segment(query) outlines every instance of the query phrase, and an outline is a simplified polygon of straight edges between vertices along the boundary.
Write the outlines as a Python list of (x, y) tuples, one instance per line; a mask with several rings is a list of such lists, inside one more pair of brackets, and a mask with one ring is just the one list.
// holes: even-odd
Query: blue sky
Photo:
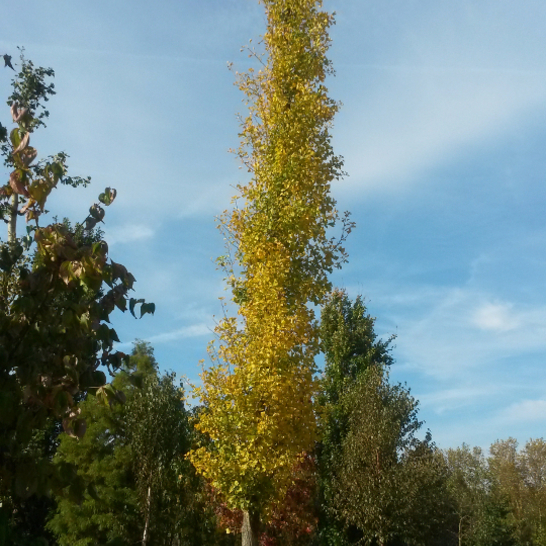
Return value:
[[(347, 244), (351, 262), (333, 277), (334, 283), (366, 298), (381, 335), (397, 334), (392, 379), (407, 383), (421, 403), (421, 415), (441, 448), (467, 443), (486, 447), (497, 438), (515, 437), (521, 442), (544, 435), (546, 419), (546, 50), (543, 46), (546, 2), (529, 0), (522, 4), (502, 0), (414, 1), (329, 0), (324, 6), (337, 12), (331, 55), (338, 76), (328, 82), (331, 96), (344, 104), (333, 129), (335, 151), (344, 157), (348, 178), (332, 188), (341, 210), (350, 209), (358, 226)], [(49, 204), (53, 213), (79, 220), (104, 186), (114, 186), (119, 196), (107, 213), (105, 230), (112, 258), (125, 264), (137, 279), (137, 295), (157, 303), (156, 317), (135, 321), (119, 313), (115, 325), (124, 342), (139, 337), (153, 342), (160, 365), (196, 380), (220, 308), (218, 297), (223, 295), (222, 276), (212, 261), (224, 250), (213, 217), (229, 206), (234, 186), (243, 179), (236, 160), (227, 150), (238, 145), (236, 113), (245, 111), (227, 62), (244, 71), (249, 61), (239, 48), (264, 32), (262, 8), (253, 0), (114, 1), (28, 0), (23, 13), (17, 4), (5, 5), (0, 23), (0, 50), (16, 57), (19, 44), (36, 64), (55, 68), (58, 95), (51, 100), (49, 127), (32, 140), (41, 154), (68, 151), (72, 174), (91, 175), (93, 182), (87, 190), (58, 189)], [(0, 71), (0, 94), (8, 96), (10, 72)], [(7, 107), (0, 119), (9, 122)]]

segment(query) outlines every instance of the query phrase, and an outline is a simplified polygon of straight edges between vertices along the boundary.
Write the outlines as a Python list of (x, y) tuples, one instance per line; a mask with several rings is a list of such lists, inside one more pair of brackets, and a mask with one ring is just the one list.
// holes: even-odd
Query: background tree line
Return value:
[[(442, 452), (434, 445), (428, 432), (422, 440), (415, 435), (422, 426), (417, 417), (417, 402), (406, 387), (388, 381), (388, 367), (393, 363), (388, 343), (375, 337), (374, 322), (359, 297), (353, 302), (343, 291), (334, 292), (322, 312), (321, 335), (326, 362), (321, 385), (320, 413), (321, 439), (314, 451), (293, 468), (293, 485), (282, 500), (271, 507), (258, 537), (262, 546), (379, 544), (388, 545), (536, 545), (544, 543), (546, 444), (542, 439), (530, 441), (519, 452), (514, 439), (494, 443), (487, 458), (479, 448), (463, 447)], [(89, 427), (82, 439), (60, 431), (60, 424), (37, 431), (25, 448), (74, 474), (51, 495), (14, 496), (7, 501), (11, 511), (8, 524), (9, 544), (57, 544), (61, 546), (91, 544), (238, 545), (242, 512), (229, 510), (222, 500), (195, 471), (185, 456), (191, 447), (209, 441), (192, 427), (201, 408), (186, 409), (183, 392), (170, 374), (160, 374), (150, 345), (138, 341), (129, 360), (117, 372), (112, 384), (126, 400), (106, 402), (97, 396), (86, 396), (78, 405)]]

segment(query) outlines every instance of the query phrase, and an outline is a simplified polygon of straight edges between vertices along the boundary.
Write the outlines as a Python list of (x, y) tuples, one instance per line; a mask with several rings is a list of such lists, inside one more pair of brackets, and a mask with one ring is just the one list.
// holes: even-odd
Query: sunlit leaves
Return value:
[(238, 186), (239, 193), (234, 199), (241, 206), (220, 216), (219, 225), (228, 244), (228, 252), (219, 261), (233, 294), (232, 300), (238, 307), (238, 318), (228, 316), (217, 326), (218, 343), (210, 348), (214, 365), (203, 373), (204, 388), (198, 391), (206, 408), (199, 421), (199, 429), (210, 437), (210, 444), (193, 452), (192, 460), (200, 472), (224, 495), (229, 507), (266, 512), (268, 503), (277, 497), (283, 497), (291, 483), (293, 467), (312, 446), (316, 436), (315, 416), (312, 402), (316, 392), (314, 357), (320, 349), (313, 305), (322, 303), (331, 286), (327, 275), (347, 258), (339, 243), (329, 238), (327, 232), (336, 222), (338, 216), (329, 183), (342, 176), (342, 160), (334, 155), (330, 143), (329, 127), (338, 106), (328, 97), (323, 81), (330, 69), (326, 54), (329, 41), (327, 30), (333, 22), (332, 16), (320, 10), (321, 2), (317, 0), (263, 0), (267, 16), (267, 30), (263, 40), (264, 54), (249, 50), (262, 64), (261, 70), (238, 75), (238, 84), (249, 106), (249, 115), (242, 119), (241, 140), (238, 156), (251, 174), (250, 183)]
[[(30, 134), (40, 126), (45, 126), (44, 120), (50, 113), (42, 106), (54, 92), (52, 84), (47, 84), (46, 78), (54, 74), (51, 69), (37, 68), (21, 54), (21, 72), (17, 74), (13, 82), (14, 92), (8, 101), (11, 106), (12, 121), (18, 125), (11, 130), (7, 142), (7, 129), (2, 126), (0, 133), (1, 151), (5, 159), (4, 163), (12, 171), (8, 182), (0, 187), (0, 216), (3, 220), (9, 215), (13, 223), (18, 210), (18, 205), (22, 204), (19, 214), (25, 214), (27, 222), (33, 220), (38, 224), (39, 216), (45, 212), (45, 203), (51, 192), (59, 183), (75, 187), (89, 184), (90, 178), (72, 177), (67, 175), (67, 154), (63, 152), (34, 163), (37, 156), (37, 150), (29, 146)], [(101, 219), (99, 210), (96, 214), (89, 217), (97, 221), (87, 229), (92, 229)], [(113, 200), (116, 191), (108, 189), (107, 205)], [(11, 199), (11, 207), (6, 204), (7, 199)]]
[(99, 195), (99, 201), (107, 206), (109, 206), (114, 200), (117, 194), (117, 192), (115, 189), (107, 187), (104, 192)]

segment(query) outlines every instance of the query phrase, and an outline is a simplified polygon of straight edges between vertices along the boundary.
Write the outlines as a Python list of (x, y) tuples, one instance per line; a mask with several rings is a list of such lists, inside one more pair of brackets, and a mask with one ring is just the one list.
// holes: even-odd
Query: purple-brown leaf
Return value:
[(10, 175), (9, 182), (11, 187), (14, 192), (20, 195), (24, 195), (25, 197), (29, 197), (28, 191), (22, 179), (21, 172), (15, 169)]

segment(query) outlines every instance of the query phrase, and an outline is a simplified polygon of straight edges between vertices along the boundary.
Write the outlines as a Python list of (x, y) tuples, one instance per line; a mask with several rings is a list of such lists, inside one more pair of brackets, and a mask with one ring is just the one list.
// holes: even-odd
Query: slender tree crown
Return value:
[(322, 304), (331, 288), (328, 274), (347, 259), (341, 244), (352, 226), (345, 215), (341, 240), (330, 239), (327, 232), (339, 220), (334, 201), (330, 194), (330, 183), (342, 176), (342, 160), (332, 152), (329, 129), (338, 105), (327, 96), (324, 78), (333, 71), (326, 55), (329, 44), (328, 29), (333, 23), (333, 16), (321, 10), (323, 2), (316, 0), (262, 0), (267, 16), (267, 30), (263, 38), (264, 53), (251, 52), (261, 64), (261, 68), (238, 75), (238, 85), (246, 96), (250, 113), (242, 120), (241, 145), (237, 153), (252, 176), (248, 184), (238, 186), (237, 206), (220, 217), (219, 226), (227, 239), (228, 254), (219, 259), (233, 293), (232, 301), (238, 306), (238, 317), (226, 316), (215, 329), (220, 343), (211, 349), (213, 365), (202, 374), (204, 387), (198, 391), (206, 408), (198, 427), (211, 438), (210, 444), (193, 452), (192, 459), (196, 467), (224, 495), (230, 507), (263, 512), (269, 500), (285, 492), (290, 483), (291, 469), (314, 444), (316, 427), (312, 401), (316, 391), (314, 359), (319, 350), (318, 330), (312, 305)]

